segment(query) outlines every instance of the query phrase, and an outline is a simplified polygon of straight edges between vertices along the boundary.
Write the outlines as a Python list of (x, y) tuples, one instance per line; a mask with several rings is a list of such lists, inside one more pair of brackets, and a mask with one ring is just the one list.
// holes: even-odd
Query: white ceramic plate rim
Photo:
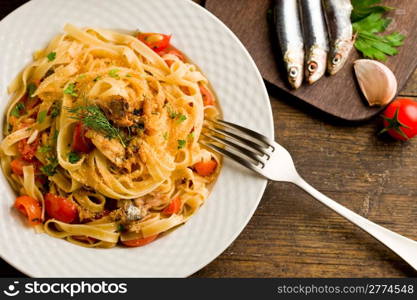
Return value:
[[(215, 196), (223, 181), (222, 174), (226, 172), (239, 172), (252, 186), (256, 191), (255, 198), (244, 210), (245, 217), (238, 219), (240, 226), (219, 243), (206, 255), (197, 258), (195, 263), (177, 271), (161, 272), (154, 273), (148, 272), (129, 273), (122, 275), (128, 277), (168, 277), (181, 277), (188, 276), (199, 270), (216, 258), (234, 241), (247, 224), (255, 211), (264, 191), (267, 181), (244, 171), (240, 168), (226, 162), (219, 179), (214, 188), (212, 194), (206, 202), (216, 201)], [(205, 17), (204, 22), (208, 22), (214, 28), (220, 31), (227, 41), (232, 41), (231, 44), (250, 67), (248, 75), (257, 82), (252, 82), (259, 90), (256, 101), (259, 101), (260, 111), (265, 113), (262, 120), (253, 120), (249, 122), (252, 128), (261, 127), (262, 133), (272, 138), (274, 134), (272, 113), (267, 92), (261, 76), (254, 62), (245, 48), (238, 39), (219, 19), (197, 4), (188, 0), (175, 0), (176, 4), (185, 8), (189, 8), (191, 12), (199, 13)], [(0, 192), (6, 193), (7, 205), (3, 204), (0, 213), (3, 217), (7, 215), (11, 218), (2, 220), (9, 224), (0, 224), (0, 239), (5, 240), (16, 238), (5, 230), (6, 225), (18, 230), (25, 230), (22, 235), (26, 234), (31, 229), (23, 228), (21, 220), (16, 220), (17, 214), (10, 209), (13, 197), (2, 173), (0, 185)], [(11, 265), (26, 274), (33, 277), (68, 276), (74, 276), (70, 274), (40, 270), (34, 271), (34, 267), (28, 267), (27, 262), (22, 261), (19, 253), (12, 255), (6, 250), (5, 243), (0, 243), (0, 256)], [(39, 5), (52, 5), (52, 0), (32, 0), (15, 10), (0, 22), (0, 52), (5, 48), (1, 43), (11, 43), (10, 39), (6, 41), (2, 31), (9, 23), (26, 21), (21, 20), (25, 12)], [(0, 98), (3, 102), (8, 100), (5, 86), (9, 84), (11, 79), (16, 73), (4, 75), (3, 68), (0, 73), (3, 77), (0, 93)], [(52, 35), (39, 44), (38, 48), (29, 49), (25, 52), (24, 63), (20, 62), (18, 68), (12, 67), (4, 70), (18, 71), (32, 59), (27, 54), (43, 47)], [(98, 273), (86, 271), (85, 276), (113, 277), (113, 273)], [(187, 224), (209, 212), (209, 209), (205, 210), (206, 203), (198, 213)], [(240, 116), (231, 114), (225, 114), (225, 119), (235, 121)], [(204, 58), (196, 59), (190, 56), (195, 63), (201, 67), (204, 63)], [(54, 17), (48, 15), (51, 10), (45, 10), (43, 18)], [(63, 0), (55, 0), (54, 5), (63, 5)], [(158, 0), (154, 2), (168, 4), (167, 0)], [(54, 34), (60, 32), (63, 28), (54, 28)], [(84, 0), (92, 5), (98, 0)], [(191, 230), (189, 225), (186, 229), (180, 228), (176, 231)], [(139, 0), (124, 0), (133, 4)], [(15, 34), (19, 34), (19, 29), (13, 29)], [(3, 115), (5, 104), (2, 104), (1, 110)], [(179, 44), (184, 43), (184, 39), (179, 39)], [(214, 81), (208, 76), (217, 91)], [(183, 49), (187, 54), (187, 45)], [(76, 254), (82, 251), (74, 250)], [(77, 273), (78, 277), (84, 275)], [(88, 27), (91, 24), (83, 24)], [(230, 50), (226, 49), (222, 50), (226, 52)], [(244, 121), (240, 124), (246, 125)], [(34, 231), (29, 233), (35, 235)], [(163, 238), (168, 239), (169, 235)], [(57, 244), (61, 247), (68, 247)], [(11, 50), (6, 48), (6, 52)], [(202, 66), (203, 72), (206, 70)], [(118, 272), (116, 276), (121, 276)], [(106, 0), (102, 1), (109, 4)], [(263, 124), (258, 126), (259, 122)]]

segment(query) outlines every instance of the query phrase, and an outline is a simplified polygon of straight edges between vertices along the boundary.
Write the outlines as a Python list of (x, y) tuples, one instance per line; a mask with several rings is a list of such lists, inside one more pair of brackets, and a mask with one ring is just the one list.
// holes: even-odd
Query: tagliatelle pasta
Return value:
[[(170, 36), (153, 33), (140, 33), (136, 36), (103, 29), (82, 28), (69, 24), (64, 27), (64, 33), (55, 37), (46, 48), (34, 54), (34, 61), (19, 74), (9, 87), (12, 98), (6, 114), (3, 140), (0, 146), (2, 168), (12, 186), (20, 194), (15, 205), (24, 215), (31, 216), (30, 223), (50, 235), (87, 247), (111, 247), (121, 242), (127, 246), (142, 246), (161, 234), (187, 221), (204, 202), (208, 195), (208, 188), (220, 170), (220, 158), (198, 144), (204, 119), (219, 116), (217, 104), (205, 78), (196, 66), (185, 59), (182, 53), (169, 44)], [(34, 212), (39, 212), (39, 216), (33, 218)]]

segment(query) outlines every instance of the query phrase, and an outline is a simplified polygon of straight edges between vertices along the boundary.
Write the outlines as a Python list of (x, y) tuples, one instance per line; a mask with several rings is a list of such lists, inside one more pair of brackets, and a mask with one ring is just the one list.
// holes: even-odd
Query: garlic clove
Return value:
[(368, 102), (370, 106), (382, 106), (388, 104), (395, 96), (397, 92), (397, 81), (395, 76), (391, 70), (385, 65), (377, 61), (368, 59), (359, 59), (354, 62), (354, 69), (361, 90)]

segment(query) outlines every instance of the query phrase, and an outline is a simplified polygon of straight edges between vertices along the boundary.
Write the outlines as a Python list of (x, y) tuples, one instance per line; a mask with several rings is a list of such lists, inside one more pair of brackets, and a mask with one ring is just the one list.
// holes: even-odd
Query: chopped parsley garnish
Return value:
[(190, 132), (192, 133), (188, 134), (187, 138), (192, 140), (193, 138), (194, 140), (194, 132)]
[(43, 174), (47, 176), (52, 176), (56, 174), (56, 167), (58, 166), (58, 162), (56, 159), (56, 162), (50, 163), (41, 167), (40, 169)]
[(117, 228), (117, 232), (124, 232), (125, 230), (125, 228), (123, 224), (118, 224)]
[(48, 145), (43, 145), (39, 147), (37, 151), (40, 153), (47, 153), (52, 151), (52, 146)]
[(56, 52), (50, 52), (47, 56), (48, 61), (52, 61), (55, 60), (56, 56)]
[(52, 138), (55, 143), (56, 143), (58, 137), (59, 131), (57, 130), (56, 129)]
[(117, 69), (114, 69), (110, 70), (108, 74), (110, 74), (108, 75), (114, 78), (120, 78), (118, 74), (116, 74), (120, 71)]
[(56, 101), (56, 103), (55, 101), (51, 108), (51, 117), (53, 118), (57, 117), (60, 113), (61, 107), (61, 103), (60, 101)]
[(186, 115), (180, 114), (178, 117), (178, 121), (179, 123), (183, 122), (187, 119)]
[(39, 123), (43, 123), (45, 121), (47, 113), (47, 111), (40, 111), (38, 114), (37, 118), (37, 122)]
[(397, 32), (387, 35), (381, 35), (377, 34), (385, 31), (392, 20), (384, 17), (384, 13), (393, 8), (382, 6), (372, 6), (382, 1), (378, 0), (353, 0), (352, 4), (354, 8), (352, 15), (352, 20), (356, 21), (352, 25), (354, 31), (356, 35), (355, 48), (362, 53), (364, 57), (385, 61), (388, 56), (392, 56), (398, 53), (397, 47), (402, 46), (404, 42), (405, 36)]
[(186, 144), (186, 140), (177, 140), (178, 144), (178, 149), (180, 149), (184, 148)]
[(71, 164), (73, 164), (77, 162), (81, 159), (81, 157), (78, 153), (74, 152), (70, 152), (68, 155), (68, 159)]
[(37, 88), (36, 84), (32, 83), (29, 83), (27, 87), (27, 92), (29, 96), (30, 97), (32, 98), (34, 93), (36, 92)]
[(16, 117), (20, 117), (21, 113), (25, 110), (25, 106), (24, 103), (20, 102), (19, 101), (13, 109), (12, 108), (11, 115)]
[(175, 111), (174, 112), (170, 106), (167, 106), (167, 109), (168, 115), (171, 119), (175, 119), (177, 117), (177, 113)]
[(102, 110), (98, 106), (94, 105), (87, 105), (85, 106), (79, 106), (72, 108), (67, 108), (68, 111), (73, 114), (72, 118), (80, 121), (87, 127), (103, 134), (107, 138), (111, 139), (112, 138), (118, 138), (124, 147), (125, 144), (120, 134), (119, 130), (112, 125), (106, 117)]
[(74, 83), (70, 83), (64, 91), (64, 94), (66, 94), (76, 97), (79, 95), (76, 92), (75, 88), (75, 84)]
[(49, 176), (54, 176), (52, 175), (56, 174), (56, 169), (58, 165), (59, 165), (58, 160), (54, 154), (50, 153), (52, 155), (48, 155), (47, 159), (48, 163), (40, 168), (41, 171), (44, 175)]

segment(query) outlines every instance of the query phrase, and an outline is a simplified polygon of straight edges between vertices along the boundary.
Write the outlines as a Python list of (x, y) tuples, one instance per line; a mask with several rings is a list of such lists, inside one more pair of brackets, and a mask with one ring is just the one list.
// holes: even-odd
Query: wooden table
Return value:
[[(380, 126), (380, 120), (374, 119), (365, 124), (355, 125), (333, 119), (301, 103), (287, 101), (285, 95), (272, 86), (267, 84), (275, 121), (276, 140), (289, 150), (301, 175), (310, 183), (318, 189), (347, 207), (369, 219), (417, 241), (417, 139), (404, 143), (396, 142), (387, 137), (376, 136)], [(291, 184), (270, 182), (256, 213), (242, 233), (226, 251), (210, 264), (195, 274), (194, 277), (396, 277), (417, 276), (415, 271), (389, 250)], [(417, 98), (417, 71), (400, 95)], [(20, 0), (1, 1), (0, 13), (2, 17), (24, 1)], [(0, 276), (17, 276), (22, 275), (0, 259)]]

